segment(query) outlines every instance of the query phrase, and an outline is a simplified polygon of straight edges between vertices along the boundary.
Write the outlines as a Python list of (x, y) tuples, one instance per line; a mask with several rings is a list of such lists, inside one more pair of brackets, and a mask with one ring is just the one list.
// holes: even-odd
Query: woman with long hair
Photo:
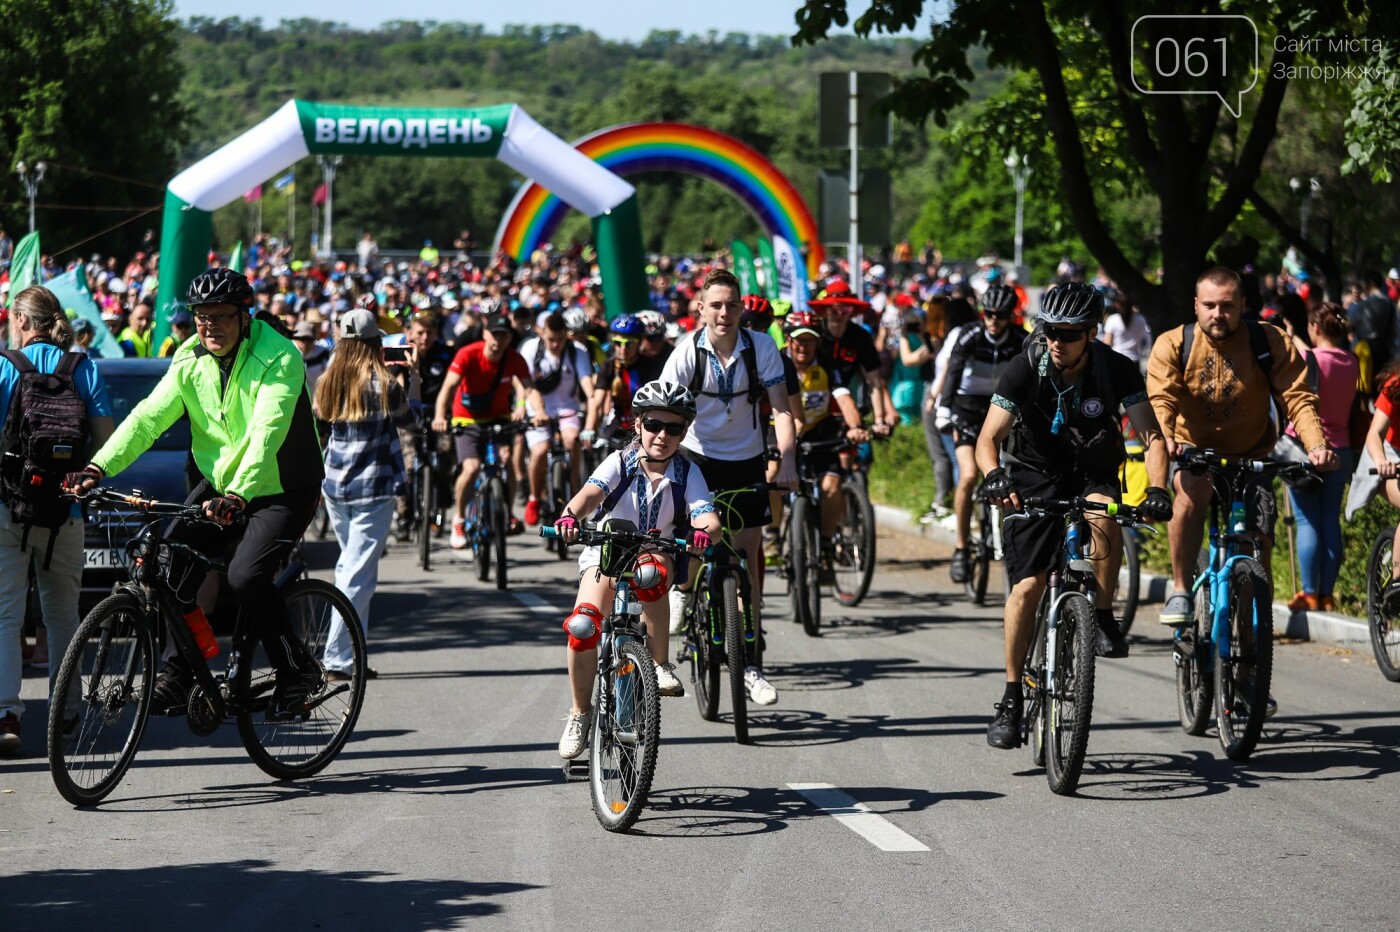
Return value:
[[(314, 407), (326, 438), (326, 477), (321, 488), (340, 552), (335, 571), (335, 584), (351, 600), (367, 638), (371, 598), (377, 586), (379, 560), (388, 542), (396, 498), (407, 483), (398, 428), (408, 426), (416, 420), (408, 402), (418, 391), (416, 365), (409, 348), (410, 387), (407, 391), (393, 378), (382, 357), (382, 337), (373, 311), (356, 308), (340, 318), (340, 338), (327, 368), (316, 384)], [(323, 661), (331, 680), (344, 678), (350, 663), (350, 642), (339, 616), (334, 617)], [(378, 672), (367, 666), (366, 676), (373, 679)]]

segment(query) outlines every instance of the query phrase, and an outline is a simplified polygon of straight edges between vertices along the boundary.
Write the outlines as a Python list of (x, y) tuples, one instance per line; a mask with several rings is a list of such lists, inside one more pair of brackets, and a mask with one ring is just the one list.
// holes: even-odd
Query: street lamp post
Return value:
[(317, 156), (317, 163), (322, 168), (324, 182), (326, 186), (326, 195), (324, 207), (323, 240), (323, 256), (330, 258), (334, 256), (332, 235), (333, 215), (333, 186), (338, 168), (343, 160), (342, 156), (337, 155), (328, 157)]
[(1321, 192), (1321, 180), (1314, 176), (1309, 178), (1306, 187), (1302, 179), (1295, 177), (1290, 178), (1289, 185), (1294, 194), (1301, 198), (1300, 209), (1300, 234), (1302, 239), (1306, 240), (1308, 235), (1308, 223), (1314, 198)]
[(35, 204), (38, 188), (44, 177), (46, 169), (46, 163), (42, 161), (35, 163), (31, 170), (22, 160), (16, 163), (16, 171), (19, 179), (27, 193), (29, 204), (29, 232), (34, 232), (36, 228)]
[(1019, 269), (1023, 263), (1023, 227), (1026, 180), (1030, 170), (1028, 166), (1028, 156), (1024, 154), (1019, 155), (1014, 150), (1004, 159), (1004, 163), (1012, 173), (1016, 196), (1015, 214), (1014, 265)]

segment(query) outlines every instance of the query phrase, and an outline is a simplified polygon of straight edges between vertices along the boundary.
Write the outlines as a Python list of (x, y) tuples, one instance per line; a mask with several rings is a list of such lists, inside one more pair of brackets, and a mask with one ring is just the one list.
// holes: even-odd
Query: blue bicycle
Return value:
[[(1256, 747), (1268, 710), (1272, 663), (1272, 589), (1269, 575), (1260, 561), (1260, 541), (1247, 530), (1244, 500), (1251, 477), (1278, 477), (1299, 482), (1317, 481), (1317, 474), (1308, 466), (1218, 456), (1209, 450), (1183, 454), (1179, 465), (1193, 473), (1209, 475), (1212, 486), (1208, 549), (1199, 554), (1192, 591), (1194, 613), (1191, 623), (1175, 630), (1174, 643), (1178, 706), (1182, 728), (1188, 735), (1204, 735), (1213, 705), (1221, 748), (1231, 760), (1246, 760)], [(1225, 502), (1230, 503), (1227, 521), (1221, 522)]]
[[(527, 426), (522, 422), (507, 421), (478, 425), (485, 444), (482, 462), (465, 512), (466, 532), (469, 548), (472, 552), (477, 578), (483, 582), (489, 580), (494, 561), (496, 588), (503, 590), (507, 588), (508, 580), (506, 539), (511, 532), (506, 475), (498, 450)], [(463, 428), (453, 427), (453, 433), (461, 433)]]

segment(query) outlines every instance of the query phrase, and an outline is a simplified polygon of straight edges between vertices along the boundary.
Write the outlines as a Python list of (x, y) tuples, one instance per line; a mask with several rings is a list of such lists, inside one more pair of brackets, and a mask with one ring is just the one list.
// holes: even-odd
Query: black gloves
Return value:
[(1171, 497), (1165, 489), (1158, 487), (1149, 487), (1146, 491), (1144, 500), (1139, 510), (1143, 516), (1155, 521), (1169, 521), (1173, 514), (1173, 506)]

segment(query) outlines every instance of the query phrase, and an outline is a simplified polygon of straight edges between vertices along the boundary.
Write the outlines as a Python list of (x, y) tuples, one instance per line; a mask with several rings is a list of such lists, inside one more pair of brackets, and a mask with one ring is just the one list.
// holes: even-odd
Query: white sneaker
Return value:
[(558, 752), (561, 759), (570, 760), (578, 758), (588, 746), (588, 740), (592, 722), (592, 712), (590, 711), (571, 713), (565, 719), (566, 725), (558, 746)]
[(778, 695), (775, 689), (756, 666), (748, 666), (744, 672), (744, 679), (751, 701), (759, 705), (774, 705), (777, 701)]
[(684, 610), (687, 593), (678, 588), (671, 588), (668, 593), (668, 598), (670, 613), (669, 628), (670, 634), (677, 634), (682, 630), (684, 623)]
[(452, 522), (449, 540), (449, 544), (452, 549), (458, 550), (465, 549), (467, 544), (467, 538), (465, 532), (465, 521), (461, 519), (454, 519)]
[(681, 697), (685, 695), (684, 686), (675, 673), (675, 665), (670, 662), (656, 666), (656, 671), (659, 695), (669, 697)]

